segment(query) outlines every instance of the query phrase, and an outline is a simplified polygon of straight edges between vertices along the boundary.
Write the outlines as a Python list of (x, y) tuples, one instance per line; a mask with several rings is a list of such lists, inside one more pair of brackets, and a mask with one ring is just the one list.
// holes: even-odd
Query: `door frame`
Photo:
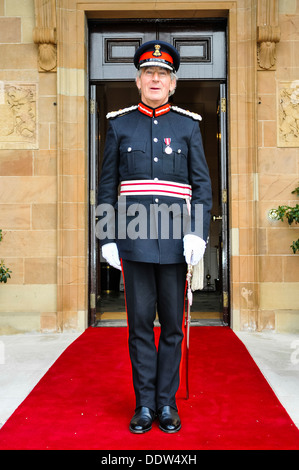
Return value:
[(98, 275), (97, 270), (99, 253), (98, 252), (98, 242), (96, 236), (96, 196), (98, 180), (99, 143), (98, 120), (98, 111), (96, 91), (96, 85), (89, 84), (89, 120), (90, 124), (89, 129), (89, 170), (88, 187), (89, 199), (88, 203), (89, 207), (89, 290), (89, 302), (88, 325), (92, 327), (95, 323), (98, 286)]
[[(72, 0), (72, 8), (67, 9), (62, 3), (57, 6), (57, 96), (57, 193), (57, 331), (77, 330), (82, 331), (88, 326), (88, 287), (89, 259), (88, 252), (88, 216), (87, 212), (88, 190), (87, 184), (88, 166), (89, 105), (88, 100), (88, 60), (86, 52), (88, 47), (88, 34), (87, 19), (92, 18), (139, 18), (141, 12), (144, 17), (183, 18), (228, 17), (228, 99), (231, 107), (228, 116), (229, 176), (231, 275), (230, 280), (231, 302), (231, 326), (234, 330), (259, 328), (259, 237), (257, 139), (257, 46), (256, 39), (257, 17), (257, 0), (244, 7), (244, 1), (207, 2), (202, 0), (188, 2), (140, 1), (134, 4), (121, 2)], [(250, 299), (244, 299), (243, 290), (251, 291)], [(245, 212), (250, 217), (244, 218)]]
[[(220, 83), (219, 88), (219, 99), (220, 105), (215, 113), (219, 111), (219, 135), (221, 135), (219, 149), (219, 163), (218, 163), (220, 183), (221, 202), (219, 206), (221, 213), (221, 246), (219, 247), (222, 287), (222, 323), (225, 327), (230, 325), (230, 313), (229, 302), (230, 296), (229, 273), (230, 268), (229, 251), (228, 199), (228, 185), (227, 170), (228, 164), (227, 160), (228, 156), (227, 143), (227, 111), (228, 105), (226, 92), (228, 76), (226, 79), (216, 79)], [(97, 259), (99, 254), (94, 252), (98, 250), (98, 243), (95, 239), (96, 233), (95, 195), (96, 189), (95, 177), (94, 173), (99, 155), (95, 143), (98, 139), (97, 118), (95, 110), (96, 104), (96, 83), (109, 83), (109, 79), (104, 80), (102, 79), (98, 80), (93, 77), (89, 80), (90, 100), (90, 144), (89, 159), (90, 163), (89, 186), (90, 199), (89, 203), (90, 209), (89, 237), (90, 241), (89, 270), (89, 325), (94, 325), (96, 322), (96, 316), (97, 282), (98, 272)], [(216, 81), (215, 78), (192, 79), (188, 78), (180, 78), (180, 82), (185, 80), (197, 82), (203, 81), (205, 82)], [(225, 38), (225, 50), (227, 47), (227, 29), (226, 27)], [(115, 27), (115, 23), (111, 22), (113, 30)], [(123, 33), (122, 40), (127, 40)], [(168, 26), (171, 25), (171, 20), (168, 20)], [(145, 24), (148, 20), (144, 19)], [(103, 38), (105, 37), (105, 33), (103, 33)], [(109, 35), (109, 28), (107, 32)]]
[(229, 204), (228, 197), (229, 193), (228, 180), (228, 160), (229, 156), (228, 152), (227, 119), (228, 106), (227, 93), (227, 87), (225, 83), (220, 84), (219, 104), (218, 108), (219, 118), (219, 144), (220, 168), (221, 172), (220, 179), (220, 193), (219, 198), (221, 213), (221, 245), (220, 249), (221, 257), (220, 263), (221, 267), (222, 285), (222, 293), (223, 323), (226, 327), (230, 325), (230, 261), (229, 238)]

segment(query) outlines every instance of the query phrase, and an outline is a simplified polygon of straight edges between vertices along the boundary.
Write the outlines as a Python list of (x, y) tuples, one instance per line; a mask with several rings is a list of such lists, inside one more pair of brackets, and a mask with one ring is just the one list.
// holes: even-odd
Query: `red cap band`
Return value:
[(172, 64), (173, 64), (173, 58), (167, 53), (163, 52), (159, 53), (162, 54), (157, 57), (156, 57), (153, 55), (154, 51), (150, 51), (148, 52), (144, 52), (146, 53), (142, 54), (139, 60), (139, 62), (143, 61), (147, 59), (165, 60), (166, 61)]

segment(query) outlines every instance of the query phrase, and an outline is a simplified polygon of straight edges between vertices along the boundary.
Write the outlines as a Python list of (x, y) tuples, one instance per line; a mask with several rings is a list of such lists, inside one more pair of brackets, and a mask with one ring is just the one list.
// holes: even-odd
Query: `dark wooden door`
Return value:
[(218, 223), (219, 237), (219, 267), (222, 292), (222, 301), (223, 321), (224, 325), (229, 325), (230, 320), (229, 309), (230, 298), (229, 291), (229, 232), (228, 228), (229, 224), (228, 217), (228, 196), (227, 151), (227, 109), (226, 84), (220, 84), (219, 93), (219, 98), (217, 110), (218, 118), (219, 167), (220, 168), (219, 179), (219, 199), (218, 214), (212, 216), (212, 223)]

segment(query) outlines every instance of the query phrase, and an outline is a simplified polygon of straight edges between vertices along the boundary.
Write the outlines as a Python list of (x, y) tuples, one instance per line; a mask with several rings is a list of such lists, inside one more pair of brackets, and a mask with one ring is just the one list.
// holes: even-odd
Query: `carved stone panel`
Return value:
[(280, 82), (278, 85), (278, 97), (279, 101), (278, 112), (278, 147), (299, 147), (299, 79), (291, 82)]
[(0, 149), (34, 149), (38, 148), (37, 129), (37, 125), (36, 84), (28, 84), (16, 82), (8, 82), (0, 81)]

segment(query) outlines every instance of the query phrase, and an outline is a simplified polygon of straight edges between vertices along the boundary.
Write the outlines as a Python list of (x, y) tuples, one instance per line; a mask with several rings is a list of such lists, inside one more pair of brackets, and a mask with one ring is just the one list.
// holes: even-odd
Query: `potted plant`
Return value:
[[(293, 207), (286, 205), (282, 205), (280, 206), (276, 209), (272, 209), (269, 214), (270, 218), (275, 220), (279, 220), (283, 221), (286, 217), (289, 225), (292, 225), (294, 223), (299, 223), (299, 204), (297, 204)], [(294, 254), (299, 251), (299, 238), (295, 241), (293, 241), (292, 245), (289, 246), (292, 248)], [(299, 185), (293, 192), (292, 190), (292, 194), (297, 194), (299, 197)]]

